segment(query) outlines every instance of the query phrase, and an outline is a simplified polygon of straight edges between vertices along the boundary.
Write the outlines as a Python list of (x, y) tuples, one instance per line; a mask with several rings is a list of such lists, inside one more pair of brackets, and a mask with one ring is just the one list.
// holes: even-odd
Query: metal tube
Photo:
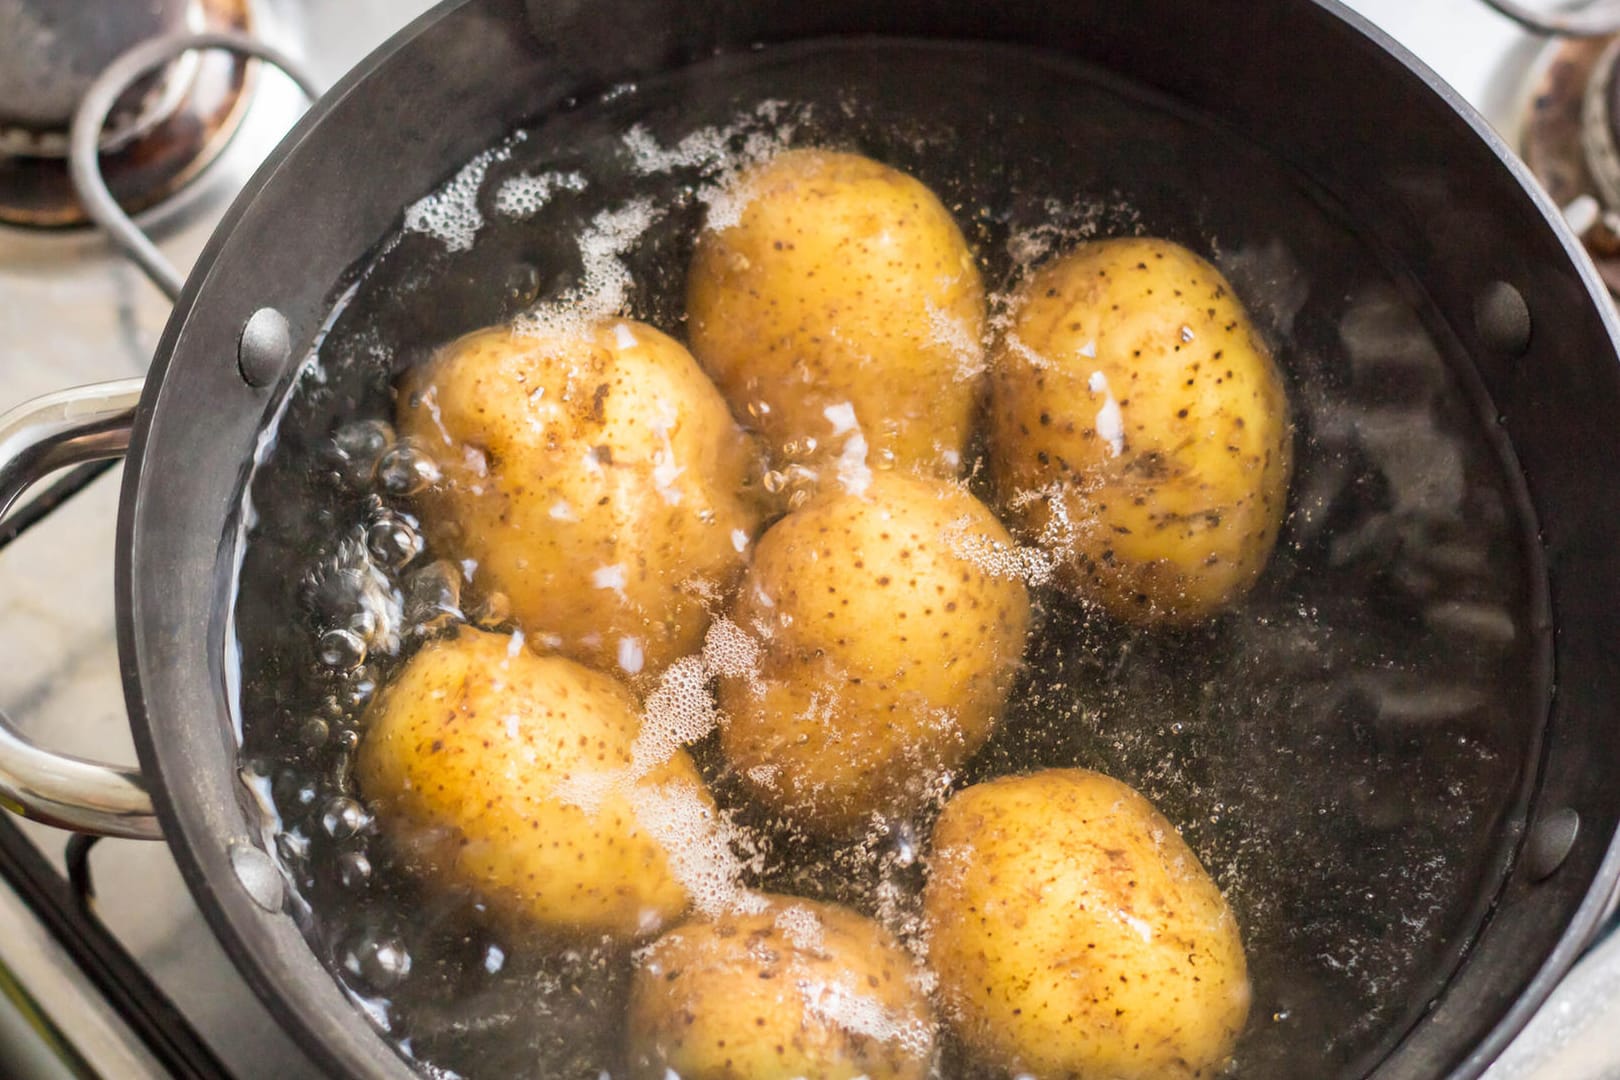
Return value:
[[(105, 764), (47, 750), (31, 741), (0, 711), (0, 806), (34, 820), (81, 832), (135, 839), (162, 838), (148, 789), (137, 768)], [(71, 389), (25, 403), (0, 418), (0, 519), (31, 486), (63, 467), (120, 456), (126, 451), (143, 382), (131, 379)]]

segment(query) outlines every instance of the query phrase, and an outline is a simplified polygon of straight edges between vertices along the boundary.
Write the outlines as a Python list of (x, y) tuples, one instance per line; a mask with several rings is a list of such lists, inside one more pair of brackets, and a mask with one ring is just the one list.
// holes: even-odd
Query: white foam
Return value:
[(825, 941), (824, 928), (818, 915), (807, 906), (792, 904), (780, 909), (774, 920), (774, 926), (781, 931), (795, 949), (813, 956), (819, 956), (825, 953)]
[(799, 122), (809, 118), (811, 108), (804, 106), (795, 111), (791, 119), (784, 117), (788, 106), (783, 101), (767, 100), (756, 106), (752, 112), (723, 127), (705, 127), (686, 134), (674, 147), (663, 147), (647, 129), (639, 125), (632, 127), (621, 140), (634, 170), (644, 176), (683, 170), (694, 172), (706, 182), (697, 187), (696, 196), (707, 208), (705, 228), (718, 231), (737, 225), (752, 195), (739, 180), (744, 170), (781, 152), (791, 142)]
[(1009, 331), (1004, 337), (1004, 343), (1010, 352), (1036, 370), (1048, 370), (1052, 365), (1046, 358), (1027, 344), (1014, 332)]
[(952, 523), (944, 533), (945, 544), (955, 556), (972, 564), (988, 576), (1021, 580), (1032, 586), (1042, 585), (1052, 577), (1060, 563), (1062, 553), (1073, 547), (1078, 531), (1068, 512), (1061, 483), (1043, 488), (1016, 493), (1009, 501), (1011, 509), (1018, 510), (1037, 500), (1046, 500), (1049, 515), (1034, 545), (1009, 544), (975, 529), (971, 518), (965, 516)]
[(715, 707), (707, 687), (709, 674), (701, 656), (679, 658), (662, 674), (658, 685), (646, 700), (642, 728), (632, 747), (632, 761), (627, 782), (639, 779), (670, 759), (681, 746), (698, 741), (713, 730), (717, 722)]
[(758, 641), (729, 618), (720, 616), (714, 618), (707, 632), (702, 656), (706, 670), (711, 676), (740, 678), (756, 676), (762, 655)]
[(504, 217), (521, 220), (532, 217), (548, 204), (558, 191), (583, 192), (588, 186), (585, 177), (577, 172), (555, 173), (523, 174), (507, 178), (496, 191), (495, 211)]
[(1140, 213), (1116, 191), (1111, 200), (1096, 200), (1071, 205), (1054, 198), (1046, 200), (1040, 214), (1040, 224), (1014, 230), (1008, 238), (1006, 251), (1016, 266), (1027, 270), (1054, 254), (1101, 235), (1118, 236), (1142, 233)]
[(690, 895), (694, 911), (712, 918), (728, 913), (757, 914), (769, 908), (768, 900), (740, 884), (745, 866), (732, 847), (747, 842), (737, 826), (717, 814), (704, 796), (700, 783), (677, 783), (657, 787), (640, 784), (631, 790), (630, 801), (640, 824), (664, 849), (672, 873)]
[(817, 980), (798, 980), (796, 988), (805, 1002), (807, 1012), (823, 1022), (851, 1033), (886, 1043), (897, 1043), (908, 1055), (925, 1056), (932, 1046), (932, 1030), (925, 1021), (885, 1008), (879, 1001), (840, 982), (824, 982)]
[(490, 165), (510, 158), (512, 147), (525, 139), (525, 134), (519, 131), (501, 145), (482, 152), (473, 158), (444, 186), (407, 207), (404, 217), (404, 231), (423, 233), (439, 240), (451, 252), (468, 250), (472, 247), (477, 233), (485, 223), (476, 201)]
[(964, 320), (958, 316), (954, 316), (931, 303), (927, 303), (925, 308), (929, 326), (931, 343), (947, 350), (956, 362), (958, 379), (971, 380), (982, 374), (985, 369), (983, 345), (970, 331)]
[(514, 320), (514, 330), (519, 334), (538, 337), (569, 336), (584, 333), (603, 319), (628, 315), (629, 297), (635, 281), (623, 260), (664, 212), (645, 197), (597, 214), (577, 238), (581, 261), (580, 281), (556, 299), (537, 306)]
[[(774, 98), (759, 103), (750, 113), (723, 127), (704, 127), (688, 133), (673, 147), (664, 148), (648, 130), (640, 125), (631, 126), (621, 140), (630, 157), (633, 169), (642, 175), (653, 175), (683, 169), (694, 169), (708, 175), (760, 160), (781, 149), (795, 132), (796, 122), (782, 120), (788, 103)], [(744, 139), (740, 151), (733, 152), (731, 145), (740, 138)], [(809, 110), (805, 107), (795, 115), (807, 118)]]

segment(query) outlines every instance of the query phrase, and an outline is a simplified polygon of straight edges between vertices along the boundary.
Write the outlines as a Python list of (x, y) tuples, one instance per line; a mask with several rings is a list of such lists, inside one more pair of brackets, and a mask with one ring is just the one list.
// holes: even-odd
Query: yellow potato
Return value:
[(874, 815), (907, 815), (939, 792), (949, 775), (991, 734), (1022, 656), (1030, 616), (1025, 587), (983, 553), (1010, 545), (1010, 537), (985, 506), (954, 483), (891, 472), (875, 474), (862, 494), (836, 492), (781, 520), (763, 536), (739, 593), (732, 618), (761, 639), (758, 672), (720, 680), (723, 753), (760, 800), (808, 828), (825, 833), (846, 832)]
[(666, 934), (644, 952), (632, 982), (628, 1035), (631, 1077), (665, 1080), (671, 1070), (683, 1080), (921, 1080), (929, 1074), (935, 1027), (911, 957), (878, 924), (846, 908), (788, 897), (772, 897), (763, 912), (688, 923)]
[(1217, 270), (1184, 248), (1160, 240), (1128, 239), (1086, 244), (1036, 273), (1022, 288), (1013, 324), (998, 342), (992, 362), (991, 467), (1002, 504), (1019, 528), (1058, 556), (1062, 581), (1078, 595), (1131, 622), (1188, 623), (1206, 617), (1243, 595), (1257, 580), (1273, 548), (1285, 509), (1292, 448), (1288, 403), (1276, 367), (1231, 288)]
[(528, 336), (500, 327), (461, 338), (406, 380), (398, 398), (399, 431), (438, 459), (444, 479), (421, 497), (428, 537), (441, 554), (476, 561), (475, 584), (506, 595), (518, 624), (538, 648), (559, 650), (594, 667), (650, 676), (701, 645), (709, 604), (735, 580), (760, 517), (749, 493), (754, 451), (714, 387), (681, 345), (648, 325), (617, 320), (589, 330)]
[[(628, 767), (641, 720), (631, 694), (618, 681), (559, 656), (538, 657), (509, 636), (462, 627), (456, 637), (427, 644), (409, 660), (371, 706), (357, 757), (358, 784), (384, 828), (415, 870), (429, 879), (476, 889), (495, 912), (514, 924), (563, 933), (633, 935), (654, 932), (686, 910), (689, 894), (672, 872), (670, 855), (639, 822)], [(683, 788), (713, 808), (687, 753), (677, 750), (637, 782), (640, 790), (658, 792)], [(620, 789), (590, 783), (616, 772), (627, 779)]]
[(959, 472), (982, 383), (983, 286), (971, 252), (949, 212), (926, 186), (905, 174), (859, 155), (819, 150), (786, 151), (743, 175), (727, 195), (735, 222), (711, 215), (708, 229), (700, 236), (689, 278), (687, 306), (693, 352), (715, 378), (739, 418), (763, 433), (777, 468), (796, 458), (820, 473), (842, 455), (865, 450), (875, 468), (903, 467), (950, 477)]
[(1248, 1011), (1250, 992), (1238, 927), (1220, 892), (1172, 825), (1132, 788), (1097, 773), (1069, 768), (981, 783), (951, 797), (936, 825), (924, 904), (931, 967), (937, 976), (942, 1017), (975, 1059), (1009, 1071), (1080, 1080), (1179, 1080), (1216, 1075), (1231, 1053)]

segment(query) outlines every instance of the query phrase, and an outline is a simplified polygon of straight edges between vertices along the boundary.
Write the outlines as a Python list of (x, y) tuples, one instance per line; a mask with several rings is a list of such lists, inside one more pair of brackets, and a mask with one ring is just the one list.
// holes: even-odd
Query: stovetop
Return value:
[[(137, 1078), (216, 1070), (240, 1078), (310, 1076), (315, 1070), (248, 990), (207, 928), (163, 845), (104, 840), (88, 856), (97, 898), (92, 911), (185, 1021), (179, 1025), (138, 980), (131, 986), (155, 1017), (129, 1016), (129, 1008), (94, 989), (97, 977), (119, 978), (118, 957), (90, 958), (93, 974), (82, 973), (17, 891), (0, 887), (0, 1077), (93, 1075)], [(118, 474), (100, 478), (5, 550), (0, 566), (0, 706), (45, 745), (95, 758), (133, 762), (113, 632), (112, 594)], [(132, 265), (111, 254), (104, 240), (92, 233), (41, 235), (0, 227), (0, 411), (51, 389), (143, 373), (168, 315), (168, 302)], [(1526, 77), (1544, 44), (1473, 0), (1349, 0), (1353, 6), (1413, 50), (1514, 141)], [(1585, 962), (1491, 1076), (1495, 1080), (1616, 1080), (1620, 1072), (1620, 938), (1614, 935)], [(303, 108), (297, 92), (277, 75), (262, 72), (254, 102), (232, 143), (191, 192), (143, 222), (181, 270), (190, 265), (234, 193)], [(428, 4), (427, 0), (265, 0), (256, 9), (261, 33), (300, 57), (326, 85)], [(40, 855), (40, 888), (72, 907), (64, 834), (22, 822), (22, 832)], [(136, 1033), (148, 1023), (188, 1034), (153, 1049)], [(37, 1032), (54, 1028), (67, 1045), (46, 1049)]]

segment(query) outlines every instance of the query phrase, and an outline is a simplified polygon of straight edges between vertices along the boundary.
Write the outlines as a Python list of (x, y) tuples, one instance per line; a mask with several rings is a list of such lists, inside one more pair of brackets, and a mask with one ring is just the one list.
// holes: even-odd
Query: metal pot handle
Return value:
[[(140, 770), (52, 752), (33, 744), (0, 710), (0, 807), (34, 820), (88, 834), (134, 839), (162, 839), (151, 797)], [(70, 169), (87, 214), (107, 231), (115, 246), (133, 259), (172, 301), (180, 292), (182, 277), (113, 199), (99, 171), (98, 148), (101, 129), (116, 100), (136, 79), (192, 49), (225, 49), (279, 66), (312, 101), (320, 95), (319, 85), (298, 63), (271, 46), (239, 34), (210, 32), (169, 36), (140, 43), (117, 59), (88, 89), (76, 113), (70, 137)], [(120, 457), (127, 449), (143, 381), (133, 378), (71, 389), (32, 400), (0, 417), (0, 520), (28, 488), (62, 467)]]
[[(99, 763), (50, 751), (36, 745), (0, 711), (0, 806), (33, 820), (85, 833), (133, 839), (162, 839), (149, 791), (137, 768)], [(70, 389), (32, 400), (0, 416), (0, 520), (29, 488), (62, 467), (123, 456), (129, 443), (143, 380), (127, 379)]]

